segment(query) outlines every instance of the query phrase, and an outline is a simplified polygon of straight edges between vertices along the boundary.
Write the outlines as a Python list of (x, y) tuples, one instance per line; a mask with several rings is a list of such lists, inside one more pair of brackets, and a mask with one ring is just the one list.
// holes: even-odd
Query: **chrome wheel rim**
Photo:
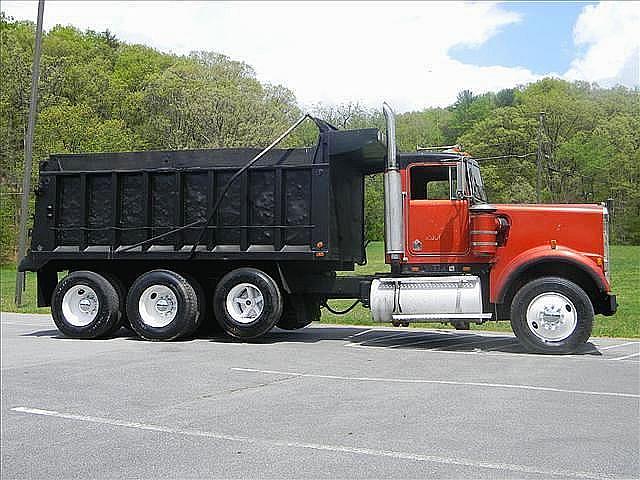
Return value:
[(62, 312), (65, 319), (69, 324), (78, 327), (86, 326), (93, 322), (97, 316), (100, 305), (95, 291), (89, 286), (83, 284), (79, 284), (70, 288), (64, 295), (62, 301)]
[(258, 287), (250, 283), (242, 283), (233, 287), (227, 295), (226, 300), (227, 311), (234, 321), (243, 324), (247, 324), (252, 322), (258, 318), (262, 313), (264, 309), (264, 299), (262, 294)]
[(139, 299), (139, 315), (144, 324), (156, 328), (161, 328), (170, 324), (176, 316), (178, 311), (178, 301), (174, 292), (169, 287), (159, 284), (153, 285), (144, 290)]
[(569, 337), (574, 331), (577, 325), (577, 313), (574, 304), (565, 296), (556, 292), (548, 292), (536, 296), (529, 304), (526, 314), (527, 323), (531, 332), (539, 338), (545, 341), (560, 341)]

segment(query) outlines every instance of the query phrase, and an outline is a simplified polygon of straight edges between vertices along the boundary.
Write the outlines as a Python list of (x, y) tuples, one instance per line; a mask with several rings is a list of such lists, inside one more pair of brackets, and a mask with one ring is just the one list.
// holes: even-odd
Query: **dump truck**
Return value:
[[(373, 321), (405, 326), (413, 322), (449, 323), (460, 329), (492, 320), (510, 321), (513, 331), (529, 352), (571, 353), (590, 338), (595, 314), (613, 315), (618, 307), (610, 286), (608, 212), (604, 205), (513, 205), (488, 203), (478, 162), (468, 155), (457, 152), (397, 152), (394, 114), (385, 103), (386, 133), (374, 128), (342, 130), (311, 116), (318, 129), (317, 145), (307, 148), (275, 148), (306, 117), (302, 117), (264, 150), (244, 148), (53, 155), (41, 163), (30, 249), (18, 269), (37, 272), (38, 306), (50, 306), (55, 324), (64, 335), (75, 338), (104, 338), (126, 325), (142, 338), (159, 341), (188, 336), (204, 325), (214, 325), (233, 337), (246, 340), (260, 337), (276, 326), (293, 331), (319, 319), (322, 308), (330, 299), (350, 299), (370, 309)], [(384, 175), (384, 231), (386, 271), (370, 275), (343, 274), (366, 262), (365, 221), (365, 176)]]

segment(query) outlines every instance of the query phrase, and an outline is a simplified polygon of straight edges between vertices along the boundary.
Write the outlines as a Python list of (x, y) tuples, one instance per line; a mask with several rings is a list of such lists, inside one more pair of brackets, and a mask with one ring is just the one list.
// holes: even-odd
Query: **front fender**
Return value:
[(562, 263), (569, 264), (579, 269), (588, 275), (601, 292), (609, 291), (610, 287), (603, 272), (599, 269), (589, 257), (579, 252), (567, 248), (559, 247), (553, 250), (548, 246), (539, 246), (521, 253), (503, 266), (496, 264), (490, 274), (490, 302), (495, 303), (503, 303), (510, 285), (525, 271), (530, 268), (543, 263)]

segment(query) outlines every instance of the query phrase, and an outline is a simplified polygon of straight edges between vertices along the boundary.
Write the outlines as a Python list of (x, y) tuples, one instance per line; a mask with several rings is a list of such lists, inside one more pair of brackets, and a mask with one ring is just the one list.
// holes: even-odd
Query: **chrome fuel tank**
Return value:
[(394, 321), (415, 322), (442, 321), (458, 319), (480, 322), (491, 317), (491, 314), (483, 314), (481, 284), (479, 277), (468, 275), (462, 276), (430, 277), (395, 277), (375, 279), (372, 283), (370, 295), (370, 307), (374, 322), (390, 322)]

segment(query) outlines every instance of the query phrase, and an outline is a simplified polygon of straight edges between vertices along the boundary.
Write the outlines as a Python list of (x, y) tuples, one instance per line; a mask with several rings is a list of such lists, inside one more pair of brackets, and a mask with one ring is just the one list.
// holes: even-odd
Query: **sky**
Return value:
[[(148, 45), (166, 52), (186, 54), (193, 50), (212, 50), (252, 65), (261, 81), (285, 86), (292, 89), (302, 106), (356, 102), (368, 107), (378, 107), (387, 100), (400, 112), (452, 104), (459, 91), (466, 89), (479, 93), (525, 84), (546, 76), (595, 82), (602, 86), (622, 85), (632, 87), (640, 86), (640, 2), (475, 2), (256, 2), (58, 1), (46, 0), (43, 27), (49, 29), (58, 24), (99, 31), (109, 30), (121, 40)], [(11, 17), (35, 21), (37, 9), (36, 1), (3, 1), (1, 9)]]

